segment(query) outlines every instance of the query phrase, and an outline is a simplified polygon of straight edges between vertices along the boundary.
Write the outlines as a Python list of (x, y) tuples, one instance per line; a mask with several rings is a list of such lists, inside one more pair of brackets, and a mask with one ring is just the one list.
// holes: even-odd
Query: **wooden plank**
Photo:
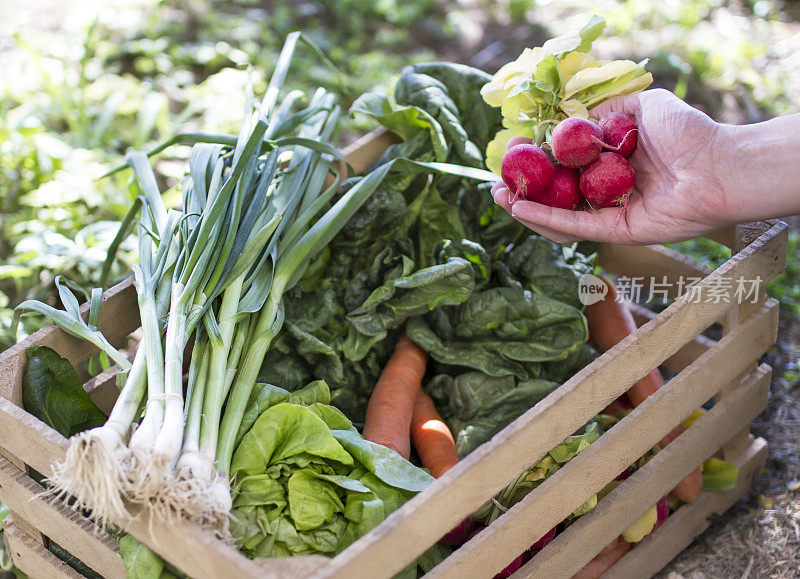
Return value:
[(598, 261), (604, 269), (625, 277), (645, 290), (653, 288), (658, 296), (674, 299), (684, 292), (688, 284), (706, 277), (712, 270), (680, 252), (660, 245), (642, 246), (603, 245), (598, 249)]
[[(699, 334), (662, 363), (663, 366), (676, 373), (682, 370), (706, 351), (718, 342), (701, 334)], [(637, 326), (643, 325), (656, 316), (656, 313), (640, 305), (629, 303), (628, 307), (632, 314), (636, 322)]]
[(749, 423), (767, 406), (771, 369), (764, 365), (744, 381), (723, 401), (717, 404), (690, 428), (599, 502), (595, 509), (574, 522), (517, 573), (515, 577), (551, 577), (563, 575), (568, 577), (577, 572), (613, 539), (621, 533), (695, 468), (712, 454), (731, 436), (736, 433), (742, 423)]
[[(723, 332), (727, 332), (745, 319), (766, 300), (765, 284), (760, 284), (755, 288), (755, 294), (753, 298), (746, 301), (738, 300), (730, 314), (723, 323)], [(733, 251), (738, 252), (751, 243), (763, 227), (765, 222), (756, 222), (736, 225), (734, 231), (734, 242)], [(750, 424), (747, 424), (723, 446), (723, 456), (727, 459), (737, 456), (741, 452), (750, 444)], [(727, 396), (730, 388), (724, 388), (719, 397)]]
[(146, 544), (159, 555), (195, 579), (215, 579), (234, 576), (260, 579), (267, 574), (270, 578), (283, 579), (291, 579), (301, 576), (307, 576), (328, 562), (328, 558), (321, 556), (294, 557), (256, 561), (246, 558), (233, 546), (220, 541), (194, 524), (184, 521), (174, 521), (170, 522), (151, 520), (148, 514), (135, 507), (130, 507), (129, 511), (134, 518), (123, 525), (124, 530)]
[(55, 464), (63, 459), (69, 443), (62, 435), (5, 398), (0, 396), (0, 445), (6, 450), (45, 476), (52, 476), (51, 465)]
[(103, 576), (112, 579), (125, 577), (125, 569), (118, 552), (116, 541), (105, 533), (95, 532), (92, 524), (78, 512), (71, 509), (61, 502), (49, 500), (42, 495), (44, 489), (24, 473), (4, 459), (0, 458), (0, 502), (4, 503), (15, 513), (34, 524), (45, 535)]
[(734, 244), (734, 240), (735, 230), (734, 225), (713, 231), (703, 236), (707, 239), (711, 240), (731, 248)]
[(120, 370), (119, 365), (115, 365), (110, 368), (102, 372), (89, 380), (84, 384), (84, 388), (89, 395), (90, 399), (107, 414), (109, 414), (114, 405), (119, 394), (119, 390), (116, 385), (116, 377)]
[[(597, 441), (549, 478), (494, 522), (491, 526), (445, 560), (430, 573), (430, 577), (458, 577), (470, 572), (489, 576), (503, 569), (508, 563), (594, 495), (626, 468), (649, 450), (681, 421), (720, 390), (727, 380), (731, 380), (772, 345), (773, 328), (777, 323), (777, 302), (769, 309), (765, 308), (762, 316), (738, 328), (661, 389), (647, 399)], [(728, 438), (719, 438), (717, 444), (707, 454), (712, 454)], [(664, 450), (659, 456), (685, 437), (684, 433)], [(699, 459), (688, 466), (685, 475), (703, 460)], [(584, 551), (589, 559), (602, 548), (604, 544), (595, 551)], [(717, 416), (731, 405), (726, 405), (715, 412)], [(743, 421), (731, 425), (739, 428)], [(681, 449), (685, 442), (674, 448)]]
[[(21, 342), (0, 354), (0, 397), (4, 397), (21, 406), (21, 389), (22, 377), (27, 364), (26, 349), (34, 345), (42, 345), (50, 347), (66, 358), (75, 366), (85, 361), (98, 352), (96, 347), (78, 338), (65, 333), (52, 323), (32, 334)], [(108, 340), (112, 343), (125, 337), (139, 326), (137, 299), (132, 276), (103, 293), (98, 326)], [(80, 306), (84, 316), (88, 316), (89, 302)]]
[[(346, 158), (348, 163), (356, 174), (364, 172), (369, 168), (377, 161), (390, 145), (400, 142), (398, 137), (384, 128), (379, 128), (361, 137), (346, 147), (342, 151), (342, 155)], [(347, 168), (340, 163), (335, 167), (341, 178), (347, 178)]]
[(700, 304), (680, 298), (658, 316), (592, 363), (474, 452), (389, 517), (385, 523), (339, 555), (317, 577), (369, 576), (397, 572), (506, 485), (528, 465), (536, 462), (549, 450), (575, 431), (602, 408), (729, 310), (730, 304), (708, 300), (709, 289), (720, 281), (758, 274), (766, 278), (777, 274), (785, 249), (786, 227), (780, 223), (697, 285)]
[(32, 579), (82, 579), (83, 576), (78, 573), (67, 564), (59, 559), (16, 525), (12, 514), (4, 520), (3, 526), (6, 548), (14, 565)]
[(712, 517), (723, 513), (736, 504), (752, 485), (755, 477), (762, 471), (766, 458), (767, 444), (762, 438), (756, 438), (746, 450), (732, 461), (739, 467), (739, 480), (736, 488), (726, 492), (703, 492), (695, 502), (689, 505), (685, 505), (670, 515), (666, 522), (656, 533), (642, 541), (606, 573), (601, 579), (648, 579), (660, 570), (691, 543), (693, 539), (710, 526)]
[(35, 542), (41, 546), (44, 546), (46, 538), (42, 534), (37, 527), (23, 518), (17, 513), (14, 519), (14, 526), (25, 533)]

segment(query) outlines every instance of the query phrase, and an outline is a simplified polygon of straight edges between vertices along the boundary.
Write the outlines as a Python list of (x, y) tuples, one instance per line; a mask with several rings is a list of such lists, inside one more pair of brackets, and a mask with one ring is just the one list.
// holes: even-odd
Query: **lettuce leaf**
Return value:
[[(364, 440), (340, 410), (318, 402), (306, 404), (299, 398), (274, 387), (265, 387), (251, 402), (249, 411), (266, 406), (241, 440), (233, 456), (231, 470), (235, 482), (231, 529), (239, 547), (252, 557), (275, 557), (316, 553), (334, 556), (372, 528), (433, 480), (426, 472), (414, 466), (392, 450)], [(323, 387), (306, 387), (306, 392), (324, 393)]]
[(737, 486), (739, 469), (736, 465), (713, 457), (711, 457), (702, 464), (703, 490), (721, 492), (733, 490)]

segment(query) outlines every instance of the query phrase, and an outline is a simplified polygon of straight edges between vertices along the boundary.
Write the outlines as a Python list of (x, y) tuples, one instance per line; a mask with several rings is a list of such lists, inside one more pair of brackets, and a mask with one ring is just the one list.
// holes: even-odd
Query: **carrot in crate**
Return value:
[(411, 439), (418, 454), (423, 467), (429, 470), (433, 477), (438, 478), (460, 461), (451, 431), (438, 413), (431, 398), (424, 391), (420, 390), (416, 398), (411, 425)]
[[(619, 300), (615, 285), (604, 279), (608, 290), (604, 299), (587, 306), (584, 311), (588, 322), (590, 333), (596, 345), (603, 351), (610, 349), (629, 335), (636, 331), (637, 327), (634, 318), (623, 302)], [(664, 385), (664, 379), (656, 367), (627, 391), (627, 397), (634, 406), (638, 405)], [(675, 496), (686, 503), (694, 501), (702, 488), (702, 478), (699, 468), (693, 472), (672, 491)], [(683, 425), (679, 425), (660, 441), (663, 448), (684, 431)], [(697, 484), (698, 479), (701, 484)]]
[(393, 354), (387, 363), (377, 382), (367, 405), (365, 421), (362, 435), (365, 439), (393, 449), (406, 459), (410, 457), (411, 444), (410, 439), (411, 424), (416, 398), (421, 389), (421, 382), (425, 372), (427, 357), (427, 353), (403, 334), (398, 341)]

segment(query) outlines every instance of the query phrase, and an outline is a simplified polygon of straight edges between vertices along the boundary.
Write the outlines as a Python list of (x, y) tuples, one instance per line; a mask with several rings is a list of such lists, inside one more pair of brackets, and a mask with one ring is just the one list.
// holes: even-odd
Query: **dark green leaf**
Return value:
[(91, 400), (85, 391), (72, 365), (53, 350), (45, 346), (35, 346), (27, 349), (28, 361), (28, 368), (23, 378), (23, 403), (26, 410), (65, 436), (69, 437), (84, 430), (103, 425), (107, 417)]

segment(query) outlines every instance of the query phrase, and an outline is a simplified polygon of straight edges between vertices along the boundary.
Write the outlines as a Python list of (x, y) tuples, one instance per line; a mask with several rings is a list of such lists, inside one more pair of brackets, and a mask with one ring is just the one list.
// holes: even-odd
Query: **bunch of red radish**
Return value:
[(558, 208), (574, 210), (584, 198), (594, 207), (625, 206), (636, 181), (635, 171), (627, 158), (634, 152), (638, 139), (638, 129), (633, 118), (615, 111), (597, 123), (578, 117), (571, 117), (559, 122), (552, 132), (550, 147), (556, 165), (545, 150), (520, 138), (517, 145), (513, 139), (501, 161), (501, 178), (509, 189), (511, 203), (523, 199)]

